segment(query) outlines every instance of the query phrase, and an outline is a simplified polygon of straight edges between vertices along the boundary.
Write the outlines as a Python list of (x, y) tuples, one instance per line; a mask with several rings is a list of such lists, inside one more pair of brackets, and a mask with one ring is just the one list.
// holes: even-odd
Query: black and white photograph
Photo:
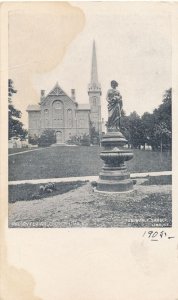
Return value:
[[(9, 161), (9, 227), (46, 228), (89, 227), (172, 227), (172, 221), (172, 161), (172, 56), (171, 13), (168, 7), (160, 4), (152, 8), (146, 2), (137, 7), (131, 4), (127, 10), (122, 3), (116, 3), (111, 7), (109, 3), (91, 2), (82, 2), (70, 7), (65, 3), (61, 11), (54, 8), (57, 7), (49, 2), (37, 4), (22, 4), (22, 9), (10, 11), (8, 17), (8, 98), (9, 124), (8, 141)], [(110, 7), (111, 13), (107, 13)]]
[(7, 300), (177, 300), (178, 246), (177, 190), (178, 174), (177, 170), (178, 152), (177, 130), (178, 122), (178, 3), (169, 1), (6, 1), (0, 3), (0, 83), (0, 230), (1, 276), (0, 299)]

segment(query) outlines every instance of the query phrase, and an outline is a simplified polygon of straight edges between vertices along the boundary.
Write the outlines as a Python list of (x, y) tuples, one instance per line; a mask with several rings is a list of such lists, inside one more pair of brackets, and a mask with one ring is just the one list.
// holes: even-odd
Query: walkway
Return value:
[[(75, 177), (57, 178), (39, 179), (26, 180), (14, 181), (9, 181), (9, 185), (30, 184), (44, 184), (52, 182), (57, 183), (62, 182), (66, 182), (85, 181), (96, 181), (98, 180), (98, 176), (84, 176), (82, 177)], [(133, 173), (131, 174), (131, 178), (144, 178), (148, 176), (159, 176), (172, 175), (172, 171), (163, 171), (161, 172), (156, 172), (138, 173)]]
[(8, 154), (8, 156), (12, 156), (22, 154), (29, 153), (30, 152), (42, 150), (50, 148), (51, 147), (47, 147), (43, 148), (36, 148), (29, 150), (22, 151), (14, 153)]

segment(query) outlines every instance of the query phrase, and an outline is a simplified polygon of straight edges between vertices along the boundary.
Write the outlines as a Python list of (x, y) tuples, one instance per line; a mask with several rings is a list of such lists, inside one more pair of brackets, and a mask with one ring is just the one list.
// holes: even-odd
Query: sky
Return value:
[(42, 2), (12, 4), (9, 14), (9, 77), (13, 79), (15, 88), (19, 91), (13, 98), (14, 105), (22, 111), (22, 121), (28, 128), (26, 107), (30, 104), (39, 104), (40, 90), (44, 89), (48, 93), (53, 88), (57, 81), (63, 90), (70, 96), (71, 89), (76, 88), (77, 103), (89, 103), (87, 88), (90, 81), (92, 49), (93, 40), (95, 40), (96, 46), (99, 82), (102, 88), (101, 104), (102, 110), (102, 117), (107, 121), (107, 111), (106, 94), (112, 80), (118, 81), (119, 85), (118, 89), (122, 95), (124, 108), (126, 115), (135, 110), (140, 116), (146, 111), (152, 112), (161, 102), (164, 91), (172, 86), (171, 79), (171, 19), (170, 4), (162, 2), (64, 2)]

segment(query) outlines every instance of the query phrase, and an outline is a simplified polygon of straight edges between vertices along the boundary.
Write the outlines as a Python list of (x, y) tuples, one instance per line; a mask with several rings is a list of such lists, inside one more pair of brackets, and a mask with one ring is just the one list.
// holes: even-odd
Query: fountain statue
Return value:
[(120, 129), (120, 121), (122, 109), (123, 108), (122, 97), (120, 93), (117, 89), (118, 83), (114, 80), (111, 81), (111, 86), (112, 88), (108, 90), (107, 94), (108, 110), (108, 120), (107, 125), (108, 131), (119, 131)]
[(133, 153), (125, 147), (128, 142), (121, 132), (121, 123), (123, 104), (122, 97), (120, 93), (117, 89), (118, 84), (115, 80), (111, 80), (111, 89), (108, 90), (106, 99), (108, 103), (108, 112), (107, 133), (102, 137), (101, 144), (104, 148), (100, 154), (100, 158), (104, 161), (104, 165), (99, 175), (99, 179), (96, 187), (96, 191), (101, 192), (115, 192), (119, 193), (124, 192), (128, 192), (133, 190), (133, 183), (127, 170), (125, 162), (133, 158)]

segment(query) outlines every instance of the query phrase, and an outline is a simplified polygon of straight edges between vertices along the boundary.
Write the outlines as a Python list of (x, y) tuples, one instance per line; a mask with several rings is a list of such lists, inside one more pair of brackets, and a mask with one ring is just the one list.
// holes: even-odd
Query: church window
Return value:
[(48, 109), (46, 109), (44, 111), (44, 115), (45, 127), (46, 129), (49, 125), (48, 123), (49, 119), (49, 113)]
[(69, 109), (67, 111), (67, 117), (68, 127), (71, 128), (72, 128), (72, 124), (73, 126), (72, 122), (73, 123), (72, 111), (73, 110)]
[(63, 103), (61, 101), (57, 100), (55, 101), (54, 101), (52, 106), (53, 122), (53, 127), (63, 127), (63, 117), (64, 113), (63, 108)]

